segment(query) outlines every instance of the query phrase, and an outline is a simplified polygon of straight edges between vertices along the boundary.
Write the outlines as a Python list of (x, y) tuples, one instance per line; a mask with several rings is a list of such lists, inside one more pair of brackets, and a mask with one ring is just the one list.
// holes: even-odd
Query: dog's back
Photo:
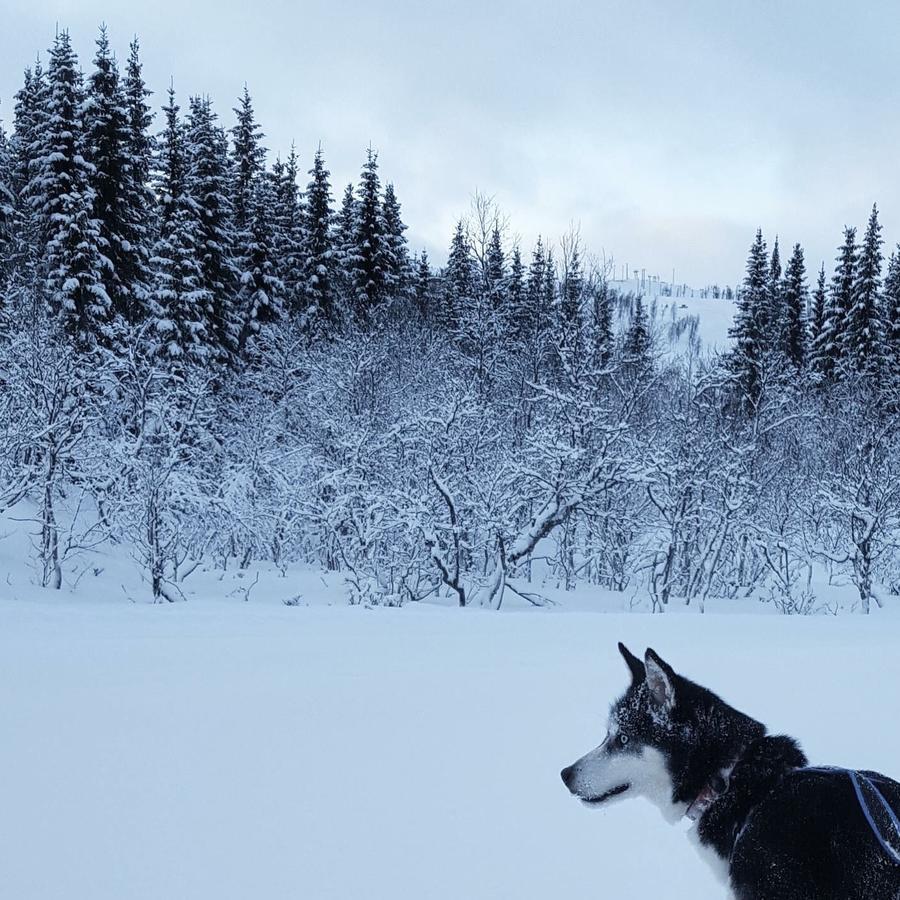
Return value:
[[(731, 880), (737, 899), (764, 897), (768, 900), (792, 900), (810, 898), (817, 900), (900, 900), (900, 864), (892, 854), (900, 840), (888, 815), (874, 803), (867, 809), (870, 799), (859, 796), (849, 773), (843, 770), (799, 769), (787, 773), (778, 787), (751, 811), (736, 838), (731, 857)], [(893, 810), (900, 810), (900, 784), (875, 772), (860, 773), (870, 779)]]

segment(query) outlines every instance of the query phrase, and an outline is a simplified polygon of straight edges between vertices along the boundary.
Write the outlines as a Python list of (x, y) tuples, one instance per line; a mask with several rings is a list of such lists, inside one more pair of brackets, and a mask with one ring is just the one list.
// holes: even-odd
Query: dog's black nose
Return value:
[(574, 766), (569, 766), (562, 769), (560, 774), (563, 781), (567, 788), (570, 788), (570, 784), (574, 776)]

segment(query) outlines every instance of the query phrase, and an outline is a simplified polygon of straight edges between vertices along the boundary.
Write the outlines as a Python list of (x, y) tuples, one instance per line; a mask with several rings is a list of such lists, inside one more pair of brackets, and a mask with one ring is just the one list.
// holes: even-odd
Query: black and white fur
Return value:
[[(691, 833), (699, 848), (720, 870), (737, 900), (900, 900), (900, 866), (884, 851), (866, 820), (846, 771), (808, 769), (805, 755), (793, 738), (768, 735), (764, 725), (728, 705), (712, 692), (677, 674), (650, 648), (642, 661), (618, 644), (632, 675), (632, 684), (611, 708), (607, 737), (602, 744), (560, 773), (568, 789), (588, 805), (599, 806), (634, 795), (643, 795), (659, 807), (668, 821), (675, 822), (687, 814), (696, 821)], [(877, 773), (865, 772), (895, 811), (900, 811), (900, 784)]]

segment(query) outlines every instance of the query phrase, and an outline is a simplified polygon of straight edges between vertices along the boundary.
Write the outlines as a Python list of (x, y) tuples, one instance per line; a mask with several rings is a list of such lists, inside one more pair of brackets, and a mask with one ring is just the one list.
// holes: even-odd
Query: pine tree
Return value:
[(234, 259), (235, 236), (233, 228), (232, 211), (228, 196), (229, 170), (226, 135), (217, 123), (208, 98), (191, 98), (186, 139), (186, 189), (197, 215), (200, 244), (199, 259), (203, 276), (202, 287), (211, 298), (211, 307), (207, 314), (208, 330), (215, 355), (221, 359), (229, 359), (236, 352), (239, 333), (233, 302), (236, 286), (239, 278)]
[(891, 254), (884, 283), (883, 296), (883, 309), (885, 348), (885, 354), (890, 370), (895, 377), (900, 376), (900, 244), (896, 250)]
[(274, 238), (272, 224), (272, 212), (274, 201), (272, 180), (264, 175), (259, 175), (254, 182), (247, 211), (248, 215), (246, 234), (249, 239), (238, 299), (238, 306), (243, 320), (239, 341), (240, 351), (244, 352), (250, 337), (258, 334), (262, 326), (279, 320), (284, 314), (284, 285), (278, 276), (274, 256)]
[(760, 228), (750, 249), (743, 286), (738, 298), (735, 320), (728, 334), (735, 340), (730, 359), (731, 366), (750, 406), (754, 406), (759, 395), (762, 360), (765, 352), (766, 342), (762, 326), (769, 321), (770, 285), (770, 268), (768, 263), (765, 242)]
[(355, 296), (355, 313), (360, 323), (369, 321), (374, 311), (385, 299), (389, 281), (389, 259), (387, 251), (386, 232), (381, 199), (380, 179), (378, 174), (377, 155), (370, 147), (367, 152), (367, 161), (362, 168), (355, 226), (354, 247), (355, 258), (352, 273)]
[(231, 132), (233, 141), (233, 152), (232, 156), (234, 177), (232, 192), (233, 222), (236, 232), (241, 236), (249, 225), (251, 196), (256, 178), (263, 170), (266, 150), (261, 146), (261, 141), (264, 136), (255, 120), (251, 98), (246, 83), (238, 107), (232, 109), (236, 117), (236, 124)]
[(305, 313), (311, 328), (327, 333), (333, 330), (340, 318), (335, 288), (337, 255), (335, 250), (332, 224), (331, 191), (328, 171), (325, 166), (323, 152), (320, 144), (314, 158), (313, 167), (309, 170), (310, 180), (307, 187), (303, 219), (303, 246)]
[(101, 244), (105, 259), (103, 276), (104, 286), (117, 314), (127, 320), (137, 319), (139, 300), (145, 296), (148, 279), (147, 219), (153, 214), (142, 179), (145, 173), (136, 171), (135, 163), (145, 163), (139, 156), (135, 161), (135, 142), (141, 143), (141, 135), (132, 132), (128, 103), (119, 75), (117, 64), (110, 50), (106, 28), (101, 26), (94, 63), (95, 68), (89, 79), (84, 114), (85, 141), (94, 169), (92, 181), (95, 195), (94, 214), (100, 225)]
[(852, 291), (852, 300), (847, 312), (844, 342), (846, 368), (853, 373), (875, 374), (883, 368), (883, 329), (879, 305), (880, 301), (882, 258), (881, 226), (878, 221), (877, 207), (873, 206), (856, 267)]
[(84, 138), (82, 107), (84, 96), (82, 79), (68, 33), (60, 32), (50, 53), (45, 130), (37, 139), (28, 189), (29, 199), (46, 240), (43, 256), (43, 268), (46, 275), (46, 293), (52, 309), (58, 312), (67, 331), (84, 347), (93, 346), (99, 340), (109, 343), (113, 340), (112, 304), (103, 283), (104, 259), (101, 250), (100, 225), (94, 216), (95, 196), (91, 183), (94, 172)]
[(392, 183), (388, 183), (385, 188), (382, 213), (384, 222), (386, 254), (388, 261), (387, 267), (386, 288), (390, 293), (401, 296), (407, 293), (411, 277), (411, 271), (406, 238), (404, 234), (407, 227), (402, 221), (401, 208)]
[(802, 248), (799, 243), (794, 246), (785, 274), (781, 292), (781, 311), (780, 322), (781, 350), (798, 370), (805, 365), (807, 352), (805, 312), (807, 301), (807, 291), (804, 256)]

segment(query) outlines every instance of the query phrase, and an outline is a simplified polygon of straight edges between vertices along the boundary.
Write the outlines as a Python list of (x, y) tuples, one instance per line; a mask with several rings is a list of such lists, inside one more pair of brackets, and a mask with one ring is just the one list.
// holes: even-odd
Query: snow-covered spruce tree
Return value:
[(486, 292), (494, 308), (506, 314), (507, 310), (507, 282), (506, 263), (500, 225), (495, 220), (486, 254), (486, 261), (484, 277)]
[(506, 317), (508, 322), (513, 322), (525, 299), (525, 269), (522, 259), (519, 245), (515, 242), (510, 255), (509, 273), (506, 286)]
[[(129, 224), (131, 252), (124, 260), (123, 280), (129, 284), (138, 307), (145, 303), (147, 291), (151, 277), (149, 258), (158, 224), (158, 211), (152, 181), (154, 142), (150, 132), (154, 117), (148, 100), (152, 92), (148, 90), (143, 77), (139, 43), (137, 37), (129, 44), (129, 53), (123, 84), (127, 116), (126, 139), (132, 176), (127, 185), (126, 206), (132, 212)], [(141, 319), (146, 312), (139, 308), (134, 310), (135, 318)]]
[(570, 231), (562, 240), (562, 266), (563, 270), (558, 303), (555, 309), (555, 323), (557, 335), (567, 354), (578, 355), (581, 349), (582, 324), (582, 310), (585, 285), (582, 265), (580, 237), (577, 231)]
[[(146, 140), (146, 134), (134, 133), (129, 106), (116, 61), (110, 49), (107, 32), (103, 25), (98, 38), (93, 73), (89, 76), (84, 111), (85, 142), (94, 168), (92, 182), (95, 195), (95, 216), (99, 224), (104, 258), (103, 282), (117, 315), (129, 321), (139, 318), (141, 300), (145, 295), (148, 279), (148, 224), (153, 214), (143, 180), (146, 176), (147, 155), (134, 157)], [(138, 62), (137, 82), (130, 85), (131, 90), (144, 99)], [(137, 128), (145, 127), (147, 113), (137, 109)]]
[(305, 309), (304, 289), (305, 285), (303, 252), (304, 234), (304, 209), (298, 183), (299, 160), (293, 145), (285, 163), (277, 158), (272, 171), (275, 192), (274, 201), (275, 242), (278, 277), (283, 281), (287, 315), (298, 318)]
[[(511, 336), (520, 346), (528, 378), (535, 382), (543, 377), (552, 326), (553, 307), (547, 302), (548, 260), (540, 235), (535, 245), (523, 289), (521, 302), (509, 310), (508, 320), (511, 326)], [(550, 275), (550, 279), (555, 281), (555, 273)], [(524, 397), (524, 386), (519, 398)]]
[(433, 276), (428, 259), (427, 251), (423, 249), (414, 265), (415, 275), (413, 294), (416, 308), (422, 320), (426, 321), (431, 317), (433, 303), (432, 280)]
[(544, 280), (542, 288), (543, 298), (543, 308), (551, 326), (557, 311), (557, 307), (559, 300), (559, 283), (557, 267), (552, 248), (548, 248), (545, 259), (544, 272)]
[(356, 212), (352, 274), (354, 290), (355, 312), (358, 322), (369, 323), (374, 312), (386, 298), (393, 287), (390, 276), (390, 264), (377, 163), (377, 155), (370, 146), (367, 151), (367, 158), (361, 172)]
[(625, 336), (623, 348), (624, 359), (629, 363), (643, 368), (649, 361), (649, 354), (651, 343), (651, 339), (647, 314), (643, 301), (642, 295), (638, 294), (634, 300), (631, 321)]
[(235, 239), (229, 194), (229, 165), (227, 155), (227, 141), (224, 131), (218, 126), (209, 98), (194, 98), (190, 99), (186, 139), (186, 189), (196, 211), (199, 228), (199, 259), (203, 276), (201, 287), (211, 297), (211, 308), (208, 314), (208, 333), (213, 356), (220, 360), (229, 360), (236, 351), (240, 327), (234, 309), (234, 298), (239, 277), (234, 258)]
[(188, 199), (182, 195), (174, 206), (173, 214), (163, 225), (151, 259), (154, 276), (148, 299), (148, 317), (155, 332), (153, 341), (158, 345), (160, 355), (170, 362), (174, 371), (181, 373), (187, 364), (207, 360), (210, 354), (207, 314), (212, 304), (212, 297), (203, 284), (203, 273), (199, 261), (200, 236), (196, 216)]
[(280, 320), (284, 313), (284, 286), (277, 273), (277, 267), (274, 255), (274, 237), (272, 224), (273, 188), (271, 180), (266, 174), (258, 175), (253, 185), (248, 210), (246, 236), (248, 241), (244, 258), (244, 264), (237, 304), (242, 323), (239, 339), (239, 349), (242, 356), (246, 353), (249, 339), (259, 334), (261, 327)]
[(613, 293), (606, 278), (601, 276), (594, 287), (591, 306), (592, 319), (591, 324), (591, 336), (594, 364), (597, 369), (602, 369), (607, 366), (611, 358), (614, 345), (613, 318)]
[(819, 345), (816, 349), (815, 368), (827, 379), (832, 379), (843, 369), (847, 345), (846, 341), (847, 317), (853, 303), (858, 252), (855, 228), (847, 227), (844, 230), (844, 242), (839, 251), (829, 290), (828, 299)]
[(0, 122), (0, 290), (12, 270), (14, 253), (16, 198), (14, 191), (12, 152), (2, 122)]
[(113, 341), (113, 307), (104, 285), (105, 260), (100, 225), (95, 216), (95, 194), (91, 184), (94, 172), (85, 143), (82, 116), (84, 95), (81, 75), (68, 33), (63, 31), (57, 37), (51, 51), (48, 75), (47, 117), (43, 134), (37, 137), (28, 190), (29, 200), (40, 222), (40, 232), (47, 237), (43, 257), (46, 296), (52, 309), (60, 316), (66, 329), (82, 347)]
[(127, 122), (127, 141), (131, 155), (131, 162), (134, 182), (145, 190), (147, 200), (152, 201), (153, 195), (150, 184), (153, 161), (154, 142), (150, 134), (154, 116), (147, 100), (153, 94), (146, 86), (143, 76), (139, 41), (135, 37), (129, 45), (129, 55), (123, 85), (126, 100)]
[(808, 331), (807, 335), (808, 361), (814, 371), (822, 350), (821, 343), (823, 334), (826, 310), (827, 296), (824, 262), (820, 267), (817, 279), (817, 283), (811, 299), (808, 317)]
[(523, 301), (522, 305), (515, 311), (514, 321), (518, 334), (523, 338), (543, 329), (549, 313), (544, 306), (543, 288), (545, 276), (546, 259), (542, 237), (539, 235), (532, 251), (532, 256), (527, 275)]
[(890, 256), (883, 290), (882, 311), (884, 326), (885, 353), (888, 370), (894, 378), (900, 377), (900, 246)]
[(452, 333), (458, 334), (462, 321), (470, 308), (475, 291), (475, 270), (468, 236), (464, 222), (460, 219), (457, 223), (451, 243), (447, 264), (442, 273), (442, 290), (441, 303), (435, 317), (438, 324)]
[(147, 302), (151, 333), (159, 354), (170, 363), (177, 372), (182, 372), (188, 363), (208, 360), (210, 353), (209, 315), (212, 308), (212, 296), (204, 284), (203, 271), (200, 262), (201, 239), (196, 208), (186, 190), (186, 164), (185, 129), (178, 116), (179, 108), (175, 102), (174, 90), (170, 88), (165, 113), (166, 123), (158, 143), (155, 179), (159, 198), (160, 216), (159, 234), (151, 260), (153, 279)]
[(884, 366), (884, 343), (880, 304), (882, 253), (881, 225), (878, 220), (877, 207), (873, 206), (855, 270), (851, 302), (847, 311), (844, 338), (844, 363), (848, 373), (874, 375), (882, 371)]
[(759, 229), (749, 252), (743, 285), (738, 297), (735, 319), (729, 333), (734, 340), (734, 347), (730, 356), (730, 365), (746, 402), (752, 408), (758, 399), (760, 387), (760, 369), (766, 345), (766, 337), (761, 329), (767, 320), (770, 296), (770, 280), (766, 248), (761, 229)]
[(20, 223), (20, 229), (17, 246), (21, 264), (26, 265), (32, 274), (43, 254), (47, 237), (43, 218), (33, 204), (30, 192), (32, 186), (31, 179), (35, 163), (41, 152), (48, 111), (47, 94), (47, 78), (38, 60), (33, 69), (25, 69), (24, 84), (15, 97), (14, 128), (10, 141), (13, 171), (13, 191), (16, 196)]
[[(349, 183), (343, 193), (340, 209), (336, 218), (334, 241), (338, 265), (338, 276), (341, 296), (349, 301), (355, 296), (354, 287), (354, 273), (358, 260), (358, 256), (355, 243), (358, 206), (353, 184)], [(348, 311), (355, 314), (355, 302)]]
[(176, 104), (174, 88), (170, 86), (167, 95), (169, 100), (163, 110), (165, 117), (165, 125), (157, 140), (153, 177), (159, 209), (161, 227), (165, 226), (175, 214), (179, 201), (186, 193), (187, 154), (186, 141), (186, 131), (183, 123), (179, 117), (180, 107)]
[(386, 287), (390, 293), (400, 297), (408, 294), (412, 277), (412, 273), (405, 234), (407, 227), (402, 220), (400, 203), (397, 199), (393, 183), (388, 183), (385, 188), (383, 203), (383, 214), (386, 254), (388, 260), (386, 282)]
[(768, 282), (768, 302), (760, 308), (759, 326), (764, 343), (764, 351), (775, 347), (778, 342), (778, 331), (781, 325), (780, 313), (782, 308), (782, 266), (780, 256), (779, 237), (776, 235), (769, 265)]
[(806, 281), (804, 256), (802, 248), (798, 242), (794, 247), (785, 272), (781, 293), (780, 325), (781, 350), (798, 370), (805, 365), (807, 352), (806, 347), (807, 328), (805, 318), (808, 291)]
[(332, 333), (341, 318), (338, 296), (336, 292), (336, 277), (337, 255), (334, 243), (332, 201), (329, 174), (325, 164), (322, 148), (320, 144), (315, 154), (306, 191), (302, 220), (303, 236), (302, 241), (304, 310), (303, 314), (307, 328), (312, 332), (326, 334)]
[(233, 109), (237, 121), (231, 132), (233, 144), (232, 156), (233, 172), (233, 181), (231, 193), (234, 229), (242, 238), (249, 224), (250, 214), (251, 195), (256, 178), (264, 168), (266, 151), (260, 143), (264, 136), (255, 118), (251, 97), (245, 83), (242, 95), (239, 99), (239, 106)]

